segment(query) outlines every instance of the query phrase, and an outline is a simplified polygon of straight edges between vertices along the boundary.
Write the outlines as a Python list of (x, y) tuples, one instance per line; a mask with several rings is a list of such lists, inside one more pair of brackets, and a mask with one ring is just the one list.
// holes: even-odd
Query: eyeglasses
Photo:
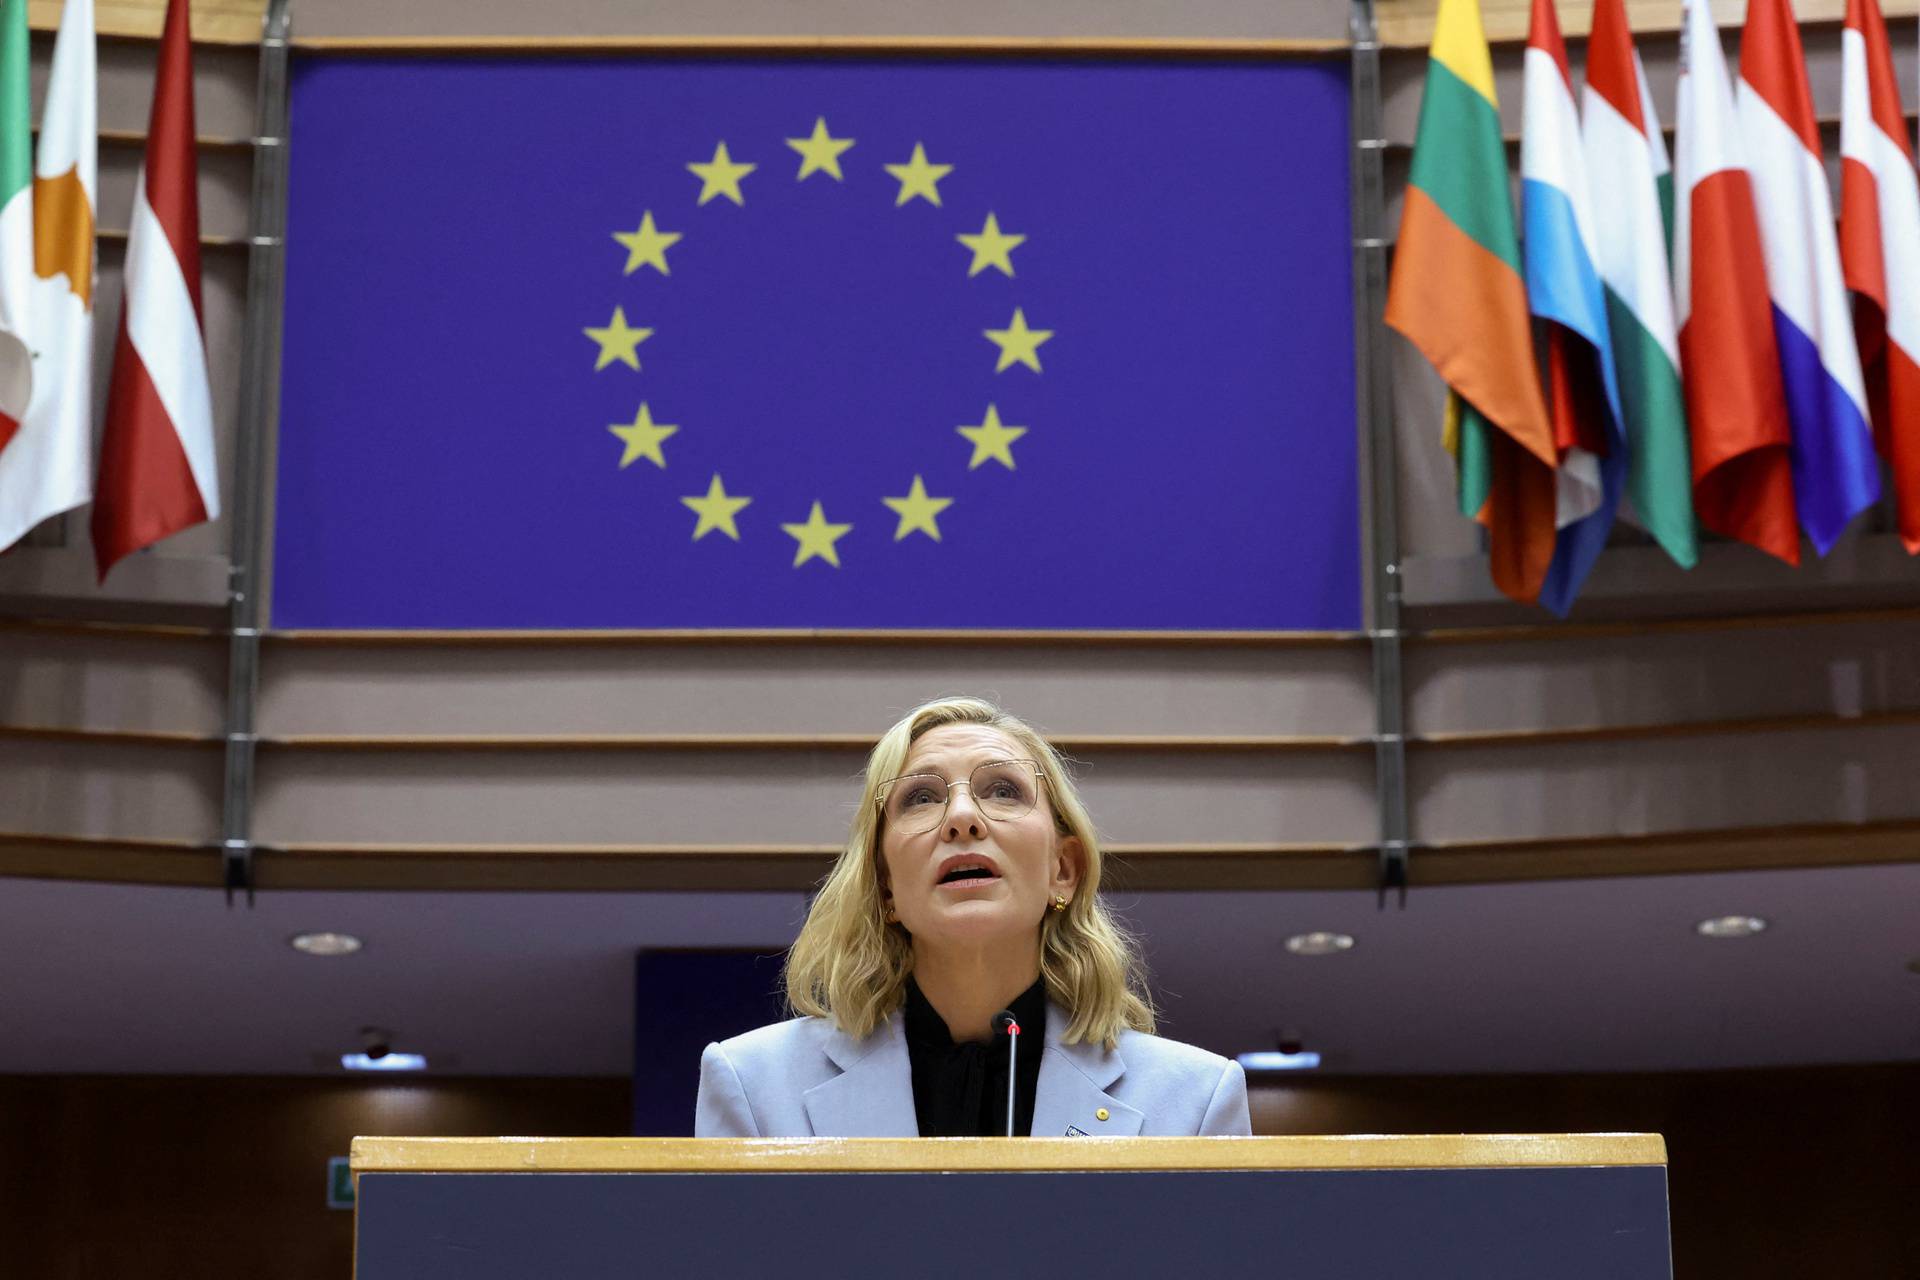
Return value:
[(883, 782), (875, 795), (888, 824), (903, 834), (920, 834), (935, 829), (945, 815), (954, 787), (966, 786), (978, 811), (993, 821), (1011, 821), (1024, 817), (1034, 810), (1045, 776), (1033, 760), (999, 760), (978, 765), (965, 782), (951, 782), (936, 774), (908, 774)]

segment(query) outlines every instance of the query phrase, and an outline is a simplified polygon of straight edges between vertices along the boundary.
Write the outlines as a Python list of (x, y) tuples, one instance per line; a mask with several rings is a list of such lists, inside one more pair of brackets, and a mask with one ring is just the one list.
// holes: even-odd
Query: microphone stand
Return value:
[(1020, 1026), (1011, 1011), (1003, 1011), (993, 1018), (996, 1028), (1006, 1033), (1009, 1045), (1009, 1055), (1006, 1124), (1006, 1137), (1015, 1137), (1015, 1105), (1017, 1086), (1017, 1044), (1020, 1033)]

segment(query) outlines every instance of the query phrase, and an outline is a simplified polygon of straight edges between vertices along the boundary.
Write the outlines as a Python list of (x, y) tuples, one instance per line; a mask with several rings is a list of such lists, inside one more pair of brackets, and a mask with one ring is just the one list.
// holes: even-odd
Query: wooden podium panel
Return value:
[(1657, 1135), (1474, 1135), (1431, 1137), (828, 1140), (540, 1139), (355, 1139), (357, 1280), (628, 1280), (656, 1276), (1168, 1276), (1207, 1272), (1271, 1273), (1303, 1268), (1317, 1280), (1419, 1275), (1424, 1280), (1671, 1280), (1664, 1144)]

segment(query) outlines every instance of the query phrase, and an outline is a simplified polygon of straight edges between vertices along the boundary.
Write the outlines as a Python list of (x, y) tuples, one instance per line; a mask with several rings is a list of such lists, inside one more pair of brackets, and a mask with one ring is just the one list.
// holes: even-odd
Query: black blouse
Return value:
[[(1006, 1136), (1008, 1035), (997, 1030), (989, 1041), (955, 1043), (943, 1019), (909, 977), (904, 1012), (904, 1025), (911, 1066), (912, 1086), (920, 1137)], [(1038, 980), (1009, 1006), (1019, 1025), (1014, 1133), (1024, 1136), (1031, 1133), (1041, 1058), (1044, 1050), (1047, 1007), (1043, 980)]]

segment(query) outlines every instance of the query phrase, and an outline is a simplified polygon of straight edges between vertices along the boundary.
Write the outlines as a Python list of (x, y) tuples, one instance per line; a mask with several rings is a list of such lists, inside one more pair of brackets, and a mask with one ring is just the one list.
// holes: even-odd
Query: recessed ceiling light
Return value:
[(1314, 956), (1337, 954), (1351, 949), (1355, 944), (1355, 939), (1350, 935), (1334, 932), (1317, 931), (1290, 936), (1285, 943), (1286, 950), (1295, 955)]
[(1321, 1064), (1321, 1055), (1313, 1050), (1290, 1053), (1274, 1051), (1260, 1051), (1238, 1054), (1237, 1060), (1244, 1070), (1252, 1072), (1317, 1069)]
[(423, 1055), (390, 1051), (376, 1058), (368, 1056), (365, 1052), (341, 1055), (341, 1066), (349, 1070), (391, 1072), (422, 1071), (427, 1068), (427, 1060)]
[(1735, 938), (1751, 936), (1767, 929), (1767, 922), (1759, 917), (1743, 915), (1727, 915), (1699, 921), (1696, 927), (1697, 934), (1710, 938)]
[(307, 954), (319, 956), (341, 956), (353, 954), (361, 949), (363, 944), (359, 938), (345, 933), (321, 931), (297, 934), (290, 939), (290, 945), (295, 949)]

